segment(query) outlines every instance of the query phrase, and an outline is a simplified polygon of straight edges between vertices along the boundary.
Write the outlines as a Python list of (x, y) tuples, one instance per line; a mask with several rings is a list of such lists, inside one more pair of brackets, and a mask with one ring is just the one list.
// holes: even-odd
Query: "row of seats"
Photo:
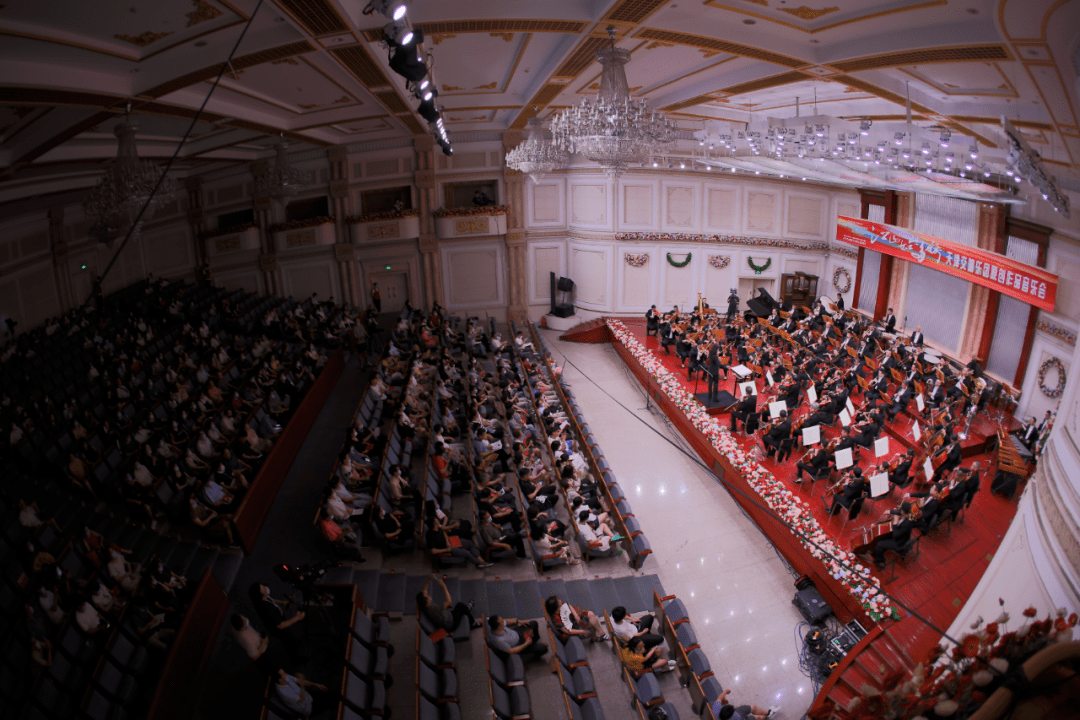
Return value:
[[(620, 486), (578, 404), (574, 393), (561, 377), (557, 377), (551, 367), (552, 355), (543, 338), (531, 322), (529, 328), (533, 343), (550, 384), (554, 387), (567, 413), (573, 433), (579, 442), (579, 446), (594, 476), (598, 478), (597, 486), (608, 506), (614, 510), (611, 516), (616, 525), (615, 531), (624, 538), (620, 542), (628, 557), (631, 566), (639, 570), (646, 557), (653, 553), (651, 545), (634, 516), (630, 503)], [(511, 326), (516, 330), (516, 322)]]
[(561, 641), (558, 634), (553, 631), (552, 619), (545, 610), (546, 627), (550, 644), (556, 658), (556, 668), (568, 717), (572, 720), (605, 720), (605, 715), (596, 693), (596, 687), (591, 668), (589, 666), (583, 641), (577, 636), (568, 636), (565, 642)]

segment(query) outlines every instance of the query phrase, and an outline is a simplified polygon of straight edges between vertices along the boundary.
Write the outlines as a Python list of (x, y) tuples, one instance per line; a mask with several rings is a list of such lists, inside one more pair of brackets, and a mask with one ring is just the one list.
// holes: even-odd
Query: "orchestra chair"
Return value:
[(905, 561), (913, 549), (915, 551), (913, 557), (917, 558), (921, 552), (919, 548), (919, 543), (922, 537), (915, 537), (913, 534), (905, 545), (897, 550), (887, 549), (884, 554), (885, 560), (885, 569), (891, 570), (889, 579), (885, 580), (885, 584), (889, 584), (897, 579), (896, 567), (898, 563)]

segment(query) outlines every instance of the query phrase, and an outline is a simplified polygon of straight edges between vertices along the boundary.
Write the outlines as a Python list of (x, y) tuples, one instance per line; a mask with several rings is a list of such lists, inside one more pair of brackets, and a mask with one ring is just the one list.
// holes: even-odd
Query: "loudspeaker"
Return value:
[(564, 277), (560, 277), (557, 286), (557, 290), (561, 292), (571, 292), (574, 287), (574, 282), (568, 278)]
[(833, 613), (832, 609), (824, 600), (816, 588), (811, 586), (797, 592), (792, 602), (806, 621), (812, 624), (817, 624), (822, 622)]
[(570, 304), (559, 304), (554, 307), (551, 312), (554, 316), (564, 318), (574, 315), (574, 307)]

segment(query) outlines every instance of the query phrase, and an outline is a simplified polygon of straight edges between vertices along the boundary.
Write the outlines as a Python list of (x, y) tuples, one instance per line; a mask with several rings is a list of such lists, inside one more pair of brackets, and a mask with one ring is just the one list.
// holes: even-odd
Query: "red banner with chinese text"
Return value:
[(1058, 276), (1041, 268), (1026, 264), (993, 252), (890, 225), (840, 216), (837, 222), (837, 239), (850, 244), (884, 253), (905, 260), (911, 261), (997, 291), (1050, 312), (1054, 311), (1058, 281)]

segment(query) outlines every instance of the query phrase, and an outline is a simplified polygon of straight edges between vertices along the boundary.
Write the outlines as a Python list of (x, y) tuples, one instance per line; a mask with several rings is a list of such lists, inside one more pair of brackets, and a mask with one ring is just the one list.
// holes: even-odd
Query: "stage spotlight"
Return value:
[(419, 82), (427, 76), (428, 68), (421, 60), (414, 47), (399, 47), (394, 53), (389, 63), (392, 70), (411, 82)]
[(370, 14), (374, 12), (378, 12), (395, 21), (400, 20), (404, 17), (407, 11), (407, 6), (405, 0), (372, 0), (364, 10), (364, 14)]
[(864, 136), (869, 135), (869, 130), (873, 122), (869, 120), (863, 120), (860, 124), (860, 133)]
[(941, 132), (939, 137), (939, 141), (940, 147), (945, 148), (949, 148), (949, 142), (951, 138), (951, 131), (946, 129)]
[(416, 37), (412, 29), (403, 23), (397, 22), (388, 23), (384, 28), (384, 38), (391, 47), (408, 46), (413, 45)]
[(423, 100), (418, 107), (418, 112), (422, 118), (430, 122), (435, 123), (440, 119), (440, 113), (432, 100)]
[(429, 86), (426, 90), (423, 91), (422, 100), (426, 101), (430, 101), (437, 97), (438, 93), (437, 89)]

